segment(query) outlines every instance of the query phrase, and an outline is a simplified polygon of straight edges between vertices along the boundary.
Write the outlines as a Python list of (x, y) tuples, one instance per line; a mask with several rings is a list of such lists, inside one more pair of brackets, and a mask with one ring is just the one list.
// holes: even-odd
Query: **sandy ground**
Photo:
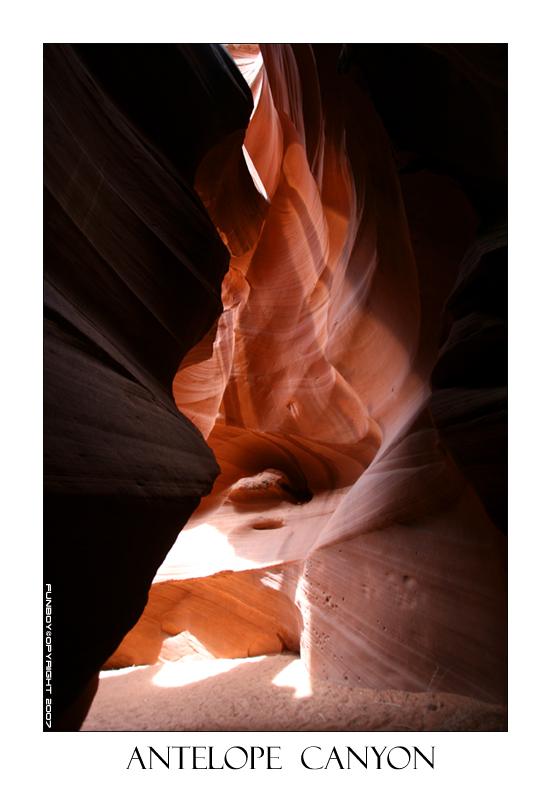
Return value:
[(377, 691), (341, 686), (318, 680), (310, 680), (300, 658), (291, 654), (246, 659), (170, 662), (144, 667), (135, 667), (101, 673), (98, 692), (81, 730), (88, 731), (451, 731), (507, 731), (507, 711), (505, 707), (487, 704), (461, 696), (430, 691), (420, 694), (392, 691)]

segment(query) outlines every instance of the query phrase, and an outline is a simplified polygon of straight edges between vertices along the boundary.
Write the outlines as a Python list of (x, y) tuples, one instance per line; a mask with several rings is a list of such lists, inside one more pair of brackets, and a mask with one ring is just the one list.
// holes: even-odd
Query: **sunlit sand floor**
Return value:
[(457, 695), (429, 692), (418, 694), (394, 691), (378, 691), (342, 686), (315, 679), (310, 680), (300, 658), (292, 654), (243, 659), (169, 662), (145, 667), (135, 667), (101, 673), (98, 692), (81, 731), (459, 731), (507, 731), (507, 711), (505, 707), (488, 704)]

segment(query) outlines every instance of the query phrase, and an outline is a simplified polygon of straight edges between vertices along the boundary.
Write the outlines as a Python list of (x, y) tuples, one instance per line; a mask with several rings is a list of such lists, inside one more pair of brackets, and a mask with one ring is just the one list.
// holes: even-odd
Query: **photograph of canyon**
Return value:
[(43, 731), (507, 732), (507, 366), (508, 44), (218, 44), (44, 44), (44, 584), (52, 609)]

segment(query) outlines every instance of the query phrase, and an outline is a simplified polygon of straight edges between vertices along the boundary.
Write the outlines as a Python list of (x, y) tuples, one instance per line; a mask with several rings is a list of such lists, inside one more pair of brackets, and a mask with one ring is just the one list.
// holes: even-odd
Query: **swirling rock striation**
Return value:
[[(244, 140), (230, 135), (208, 151), (196, 170), (195, 187), (232, 258), (222, 285), (223, 310), (218, 321), (181, 361), (172, 386), (177, 406), (203, 433), (221, 468), (211, 494), (203, 500), (155, 578), (150, 607), (109, 663), (143, 663), (153, 657), (142, 648), (144, 620), (166, 654), (171, 653), (170, 636), (210, 640), (206, 652), (214, 654), (213, 631), (220, 630), (220, 651), (237, 657), (245, 651), (248, 634), (238, 637), (243, 614), (228, 615), (227, 586), (217, 575), (250, 576), (245, 605), (256, 606), (254, 585), (271, 589), (275, 617), (294, 622), (296, 635), (279, 640), (301, 651), (311, 675), (357, 686), (420, 692), (430, 688), (502, 703), (506, 693), (506, 573), (503, 528), (505, 500), (504, 471), (487, 472), (501, 457), (504, 434), (504, 329), (502, 223), (506, 209), (505, 46), (435, 45), (227, 45), (227, 49), (250, 84), (254, 105)], [(196, 597), (207, 594), (211, 621), (206, 627), (175, 611), (180, 601), (157, 603), (173, 581)], [(274, 623), (269, 613), (262, 624), (267, 640), (254, 651), (272, 652)], [(173, 611), (179, 623), (168, 632), (162, 621)], [(184, 653), (175, 640), (171, 659)]]

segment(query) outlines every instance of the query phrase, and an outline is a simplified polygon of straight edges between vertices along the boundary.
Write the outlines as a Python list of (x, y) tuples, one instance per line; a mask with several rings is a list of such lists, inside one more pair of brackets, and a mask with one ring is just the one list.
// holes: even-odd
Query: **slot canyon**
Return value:
[[(507, 44), (46, 44), (44, 50), (44, 576), (52, 600), (51, 721), (53, 730), (394, 730), (507, 730)], [(188, 670), (188, 685), (166, 684), (162, 718), (155, 717), (155, 696), (137, 713), (140, 693), (172, 670)], [(285, 691), (285, 727), (276, 712), (283, 674), (296, 671), (309, 691)], [(108, 684), (120, 686), (102, 701), (114, 720), (92, 720)], [(246, 716), (264, 693), (264, 716)]]

